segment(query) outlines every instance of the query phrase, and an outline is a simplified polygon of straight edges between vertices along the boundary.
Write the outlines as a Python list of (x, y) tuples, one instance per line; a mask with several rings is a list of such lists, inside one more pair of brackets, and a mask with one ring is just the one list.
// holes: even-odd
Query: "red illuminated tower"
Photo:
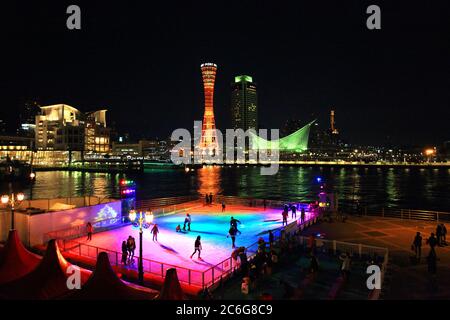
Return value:
[(208, 153), (211, 154), (218, 151), (219, 145), (217, 140), (214, 114), (213, 100), (214, 94), (214, 86), (217, 69), (217, 65), (212, 63), (203, 63), (201, 67), (204, 89), (205, 108), (202, 126), (202, 130), (200, 143), (200, 147), (202, 154)]

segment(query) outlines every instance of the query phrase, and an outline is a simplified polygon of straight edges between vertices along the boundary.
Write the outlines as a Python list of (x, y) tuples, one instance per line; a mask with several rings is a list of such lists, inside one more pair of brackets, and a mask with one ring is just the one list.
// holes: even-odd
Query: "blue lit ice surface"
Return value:
[[(269, 209), (265, 211), (254, 208), (250, 210), (241, 210), (235, 208), (230, 212), (223, 213), (214, 208), (210, 212), (208, 208), (202, 208), (200, 213), (196, 213), (195, 209), (189, 210), (192, 220), (190, 231), (178, 233), (174, 230), (179, 223), (182, 229), (186, 212), (162, 216), (155, 216), (154, 221), (158, 226), (160, 231), (157, 242), (152, 240), (151, 229), (144, 229), (143, 238), (143, 258), (164, 263), (164, 267), (179, 266), (196, 270), (205, 270), (226, 259), (230, 258), (232, 251), (231, 239), (227, 237), (230, 226), (230, 220), (231, 216), (241, 221), (237, 228), (243, 233), (236, 237), (236, 247), (242, 246), (247, 247), (257, 242), (260, 237), (268, 241), (268, 231), (282, 227), (282, 209)], [(139, 237), (139, 229), (128, 225), (120, 228), (94, 234), (92, 241), (88, 245), (120, 252), (122, 241), (127, 239), (129, 235), (133, 236), (138, 243)], [(197, 254), (192, 260), (190, 257), (194, 250), (194, 241), (200, 234), (203, 248), (201, 254), (202, 260), (197, 259)], [(156, 270), (160, 267), (156, 263), (151, 266)], [(293, 221), (289, 212), (288, 224)], [(78, 241), (85, 242), (85, 236)], [(297, 212), (297, 220), (301, 213)], [(136, 251), (137, 255), (139, 247)]]
[[(224, 249), (231, 249), (231, 239), (226, 237), (230, 228), (230, 220), (232, 216), (241, 222), (241, 224), (238, 223), (238, 230), (242, 232), (236, 238), (236, 246), (248, 246), (256, 242), (261, 236), (268, 242), (268, 231), (275, 229), (280, 228), (282, 224), (281, 210), (271, 210), (266, 212), (242, 213), (244, 214), (235, 213), (231, 214), (218, 212), (209, 214), (201, 213), (196, 215), (195, 211), (191, 213), (191, 230), (189, 233), (186, 225), (186, 233), (174, 234), (177, 236), (190, 239), (190, 241), (195, 241), (196, 236), (200, 235), (204, 243), (209, 242), (224, 247)], [(155, 222), (163, 229), (173, 232), (178, 224), (183, 228), (185, 214), (177, 214), (156, 218)]]

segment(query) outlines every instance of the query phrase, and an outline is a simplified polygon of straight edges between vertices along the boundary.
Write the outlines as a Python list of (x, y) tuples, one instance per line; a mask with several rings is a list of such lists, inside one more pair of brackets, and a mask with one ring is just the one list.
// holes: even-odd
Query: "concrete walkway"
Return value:
[[(325, 233), (325, 238), (341, 241), (384, 247), (389, 248), (390, 260), (385, 285), (385, 292), (384, 299), (450, 299), (450, 246), (438, 247), (436, 251), (439, 261), (436, 275), (432, 276), (428, 273), (426, 259), (430, 249), (425, 243), (431, 232), (436, 232), (436, 222), (428, 222), (412, 220), (389, 219), (391, 218), (349, 216), (345, 223), (341, 222), (324, 222), (313, 226), (304, 232), (306, 236), (312, 233)], [(423, 238), (422, 257), (420, 263), (415, 263), (412, 258), (414, 254), (411, 250), (411, 245), (416, 232), (421, 232)]]

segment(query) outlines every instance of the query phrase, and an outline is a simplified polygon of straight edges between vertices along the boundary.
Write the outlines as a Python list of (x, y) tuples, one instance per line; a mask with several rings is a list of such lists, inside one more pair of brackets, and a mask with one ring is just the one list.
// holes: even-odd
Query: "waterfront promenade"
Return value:
[[(345, 223), (341, 222), (323, 223), (312, 226), (304, 232), (308, 235), (311, 234), (324, 233), (326, 239), (330, 239), (389, 248), (390, 259), (388, 272), (384, 282), (385, 287), (383, 299), (450, 299), (450, 246), (437, 247), (436, 251), (439, 258), (436, 277), (429, 276), (427, 269), (426, 257), (430, 250), (425, 241), (431, 233), (436, 231), (436, 222), (413, 220), (405, 220), (388, 218), (360, 216), (349, 216)], [(421, 232), (423, 238), (422, 259), (418, 264), (413, 261), (412, 256), (411, 245), (416, 232)]]

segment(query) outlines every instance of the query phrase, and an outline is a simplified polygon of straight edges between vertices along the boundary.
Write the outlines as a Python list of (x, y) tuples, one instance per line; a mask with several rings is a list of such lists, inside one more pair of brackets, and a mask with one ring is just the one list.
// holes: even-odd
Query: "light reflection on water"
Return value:
[[(64, 171), (38, 172), (36, 181), (32, 190), (33, 198), (46, 198), (91, 195), (103, 197), (119, 197), (118, 181), (123, 177), (134, 179), (138, 185), (137, 196), (142, 198), (177, 196), (192, 194), (218, 193), (246, 197), (310, 201), (315, 200), (320, 186), (315, 181), (316, 176), (322, 176), (325, 182), (337, 192), (341, 203), (347, 203), (358, 199), (362, 205), (385, 206), (433, 210), (450, 211), (450, 169), (405, 169), (353, 168), (281, 167), (277, 175), (271, 176), (260, 176), (260, 168), (240, 166), (241, 167), (206, 167), (190, 173), (172, 170), (148, 170), (139, 174), (120, 174), (69, 172)], [(24, 191), (29, 198), (29, 186), (14, 185), (15, 191)], [(5, 192), (8, 188), (7, 183), (0, 183), (1, 191)]]

